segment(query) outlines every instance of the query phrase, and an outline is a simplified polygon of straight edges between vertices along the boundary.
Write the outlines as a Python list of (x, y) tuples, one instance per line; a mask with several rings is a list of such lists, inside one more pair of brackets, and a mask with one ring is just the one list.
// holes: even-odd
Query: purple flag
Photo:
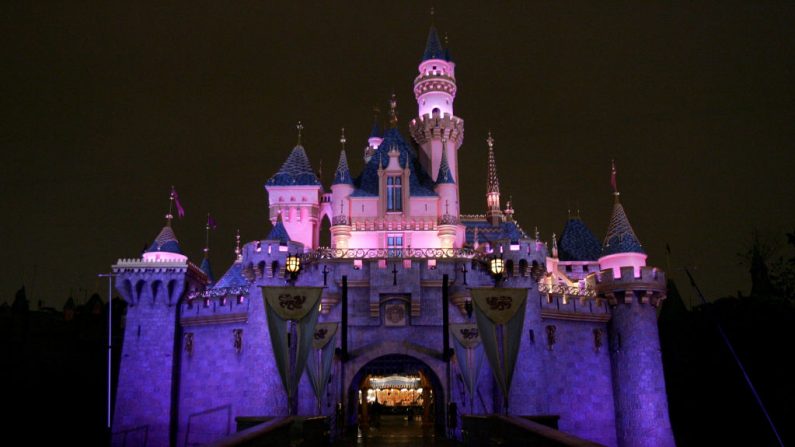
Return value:
[(214, 218), (208, 213), (207, 227), (214, 230), (215, 229), (217, 228), (217, 224)]
[(180, 218), (184, 217), (185, 213), (184, 209), (181, 204), (179, 200), (178, 195), (175, 189), (172, 186), (172, 195), (177, 208), (177, 213)]

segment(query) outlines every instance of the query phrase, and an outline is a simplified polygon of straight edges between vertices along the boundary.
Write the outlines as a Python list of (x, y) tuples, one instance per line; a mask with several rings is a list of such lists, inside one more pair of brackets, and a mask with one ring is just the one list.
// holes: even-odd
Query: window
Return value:
[(402, 178), (399, 176), (387, 176), (387, 211), (402, 211)]
[(388, 257), (398, 257), (402, 256), (403, 240), (403, 234), (387, 234), (387, 249)]

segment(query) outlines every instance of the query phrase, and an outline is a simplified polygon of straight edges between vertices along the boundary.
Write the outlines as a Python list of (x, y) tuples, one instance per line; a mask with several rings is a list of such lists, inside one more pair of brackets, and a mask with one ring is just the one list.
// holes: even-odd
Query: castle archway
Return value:
[(349, 426), (358, 425), (362, 435), (366, 436), (385, 431), (398, 429), (419, 435), (429, 431), (444, 432), (444, 391), (442, 383), (434, 369), (421, 359), (410, 355), (393, 353), (380, 356), (372, 359), (363, 364), (353, 376), (347, 389), (348, 417)]

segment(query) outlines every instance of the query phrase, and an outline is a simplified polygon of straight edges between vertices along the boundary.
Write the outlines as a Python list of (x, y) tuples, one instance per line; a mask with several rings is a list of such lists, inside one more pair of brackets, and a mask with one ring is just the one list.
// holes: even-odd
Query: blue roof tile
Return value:
[(278, 240), (280, 243), (285, 244), (290, 241), (289, 235), (281, 220), (281, 215), (279, 215), (276, 223), (267, 236), (265, 240)]
[(183, 254), (180, 247), (174, 232), (170, 225), (167, 225), (163, 227), (153, 243), (145, 252), (158, 252), (156, 251)]
[(378, 196), (378, 170), (379, 162), (384, 169), (388, 165), (389, 159), (388, 152), (395, 147), (400, 153), (399, 158), (400, 166), (405, 168), (407, 162), (410, 170), (410, 178), (409, 182), (410, 196), (435, 196), (433, 180), (422, 168), (413, 149), (408, 144), (396, 128), (390, 128), (385, 134), (383, 140), (359, 176), (354, 180), (355, 190), (351, 196), (358, 197)]
[(426, 43), (426, 46), (423, 54), (422, 61), (433, 59), (440, 59), (445, 60), (445, 52), (443, 48), (436, 29), (435, 27), (431, 26)]
[(620, 202), (616, 201), (614, 205), (612, 214), (602, 248), (602, 256), (620, 253), (646, 253), (639, 240), (635, 234), (629, 222), (623, 207)]
[(353, 183), (347, 161), (347, 157), (344, 149), (340, 152), (340, 156), (334, 179), (332, 183), (333, 185), (338, 184), (348, 184), (353, 185)]
[(596, 261), (600, 257), (601, 247), (599, 242), (590, 230), (580, 218), (571, 218), (566, 222), (558, 244), (559, 250), (559, 259), (562, 261)]
[(476, 220), (462, 219), (461, 222), (466, 228), (466, 243), (470, 245), (474, 244), (474, 232), (476, 227), (478, 230), (478, 243), (480, 244), (488, 242), (493, 244), (500, 240), (510, 240), (511, 243), (518, 243), (519, 240), (528, 238), (527, 234), (513, 221), (503, 222), (496, 226), (494, 226), (484, 218)]
[(238, 287), (244, 287), (250, 284), (243, 274), (243, 266), (241, 262), (235, 262), (218, 281), (218, 282), (214, 284), (213, 289), (218, 289)]
[(443, 147), (442, 156), (437, 177), (436, 184), (442, 184), (444, 183), (449, 184), (453, 184), (455, 183), (449, 166), (446, 149), (447, 148)]
[(298, 144), (292, 151), (278, 172), (266, 182), (266, 185), (280, 186), (301, 185), (320, 185), (320, 182), (312, 169), (304, 148)]

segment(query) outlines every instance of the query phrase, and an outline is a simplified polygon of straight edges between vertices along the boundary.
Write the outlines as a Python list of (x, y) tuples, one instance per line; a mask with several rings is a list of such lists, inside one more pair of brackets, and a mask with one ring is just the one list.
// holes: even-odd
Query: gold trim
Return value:
[(247, 322), (248, 318), (248, 313), (235, 313), (233, 314), (224, 314), (207, 316), (187, 317), (181, 319), (180, 323), (183, 327), (200, 326), (218, 324), (222, 324)]

